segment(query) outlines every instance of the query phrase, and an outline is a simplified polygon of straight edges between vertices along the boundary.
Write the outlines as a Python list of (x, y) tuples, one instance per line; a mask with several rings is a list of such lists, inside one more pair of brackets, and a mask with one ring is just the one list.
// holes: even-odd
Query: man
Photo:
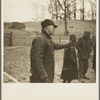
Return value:
[(75, 47), (76, 43), (76, 36), (77, 35), (73, 34), (69, 36), (71, 37), (69, 38), (70, 42), (74, 37), (75, 39), (75, 41), (72, 43), (74, 44), (72, 44), (68, 47), (64, 49), (64, 56), (63, 67), (61, 75), (61, 79), (63, 79), (63, 83), (66, 83), (67, 80), (67, 83), (72, 83), (70, 82), (74, 79), (78, 79), (78, 74), (77, 61)]
[(83, 37), (79, 38), (77, 42), (76, 47), (78, 51), (79, 63), (79, 81), (84, 82), (83, 79), (85, 79), (89, 80), (89, 78), (84, 75), (87, 73), (88, 67), (88, 60), (90, 56), (90, 53), (92, 49), (92, 39), (90, 37), (90, 32), (89, 31), (85, 31)]
[(54, 78), (54, 50), (62, 49), (68, 47), (69, 47), (69, 45), (74, 41), (71, 41), (71, 42), (67, 44), (68, 43), (64, 44), (58, 44), (57, 42), (57, 44), (52, 41), (50, 36), (53, 35), (53, 34), (55, 30), (56, 27), (57, 29), (57, 25), (55, 25), (55, 23), (51, 20), (47, 19), (41, 22), (42, 30), (42, 34), (38, 36), (34, 39), (33, 39), (31, 51), (30, 55), (31, 63), (31, 68), (30, 73), (31, 71), (30, 78), (30, 82), (33, 83), (52, 83)]

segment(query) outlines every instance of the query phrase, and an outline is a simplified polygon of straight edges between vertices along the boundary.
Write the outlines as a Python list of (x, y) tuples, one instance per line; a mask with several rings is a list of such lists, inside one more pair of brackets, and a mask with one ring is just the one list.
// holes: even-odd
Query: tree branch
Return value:
[(71, 4), (72, 3), (77, 0), (73, 0), (65, 7), (68, 8)]
[(65, 19), (63, 17), (56, 15), (58, 14), (53, 14), (53, 16), (56, 16), (61, 19)]
[(65, 11), (61, 4), (59, 0), (57, 0), (58, 3), (62, 10)]

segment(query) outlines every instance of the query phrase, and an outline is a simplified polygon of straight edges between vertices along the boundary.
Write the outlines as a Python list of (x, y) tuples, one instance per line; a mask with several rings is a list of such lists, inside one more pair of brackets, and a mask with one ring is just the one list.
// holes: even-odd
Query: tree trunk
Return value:
[(76, 20), (76, 0), (75, 0), (74, 7), (74, 20)]
[[(67, 7), (67, 17), (70, 21), (70, 16), (69, 7)], [(68, 5), (68, 0), (67, 0), (67, 4), (65, 5)], [(65, 2), (66, 2), (66, 1), (65, 0)]]
[(67, 25), (66, 14), (67, 9), (66, 8), (66, 0), (65, 1), (65, 13), (64, 17), (65, 25), (65, 35), (68, 35), (67, 30)]
[(57, 4), (57, 0), (55, 0), (55, 4), (56, 10), (56, 20), (58, 20), (58, 13)]
[(83, 15), (82, 19), (84, 22), (84, 12), (85, 14), (84, 7), (84, 0), (83, 1)]
[(93, 7), (92, 10), (92, 20), (94, 20), (94, 16)]

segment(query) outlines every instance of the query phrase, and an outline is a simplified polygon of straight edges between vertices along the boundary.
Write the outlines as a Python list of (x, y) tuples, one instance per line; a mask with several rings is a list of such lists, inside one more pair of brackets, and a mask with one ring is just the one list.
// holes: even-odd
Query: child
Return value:
[(63, 67), (61, 75), (61, 79), (63, 79), (63, 83), (66, 83), (66, 80), (68, 84), (69, 83), (74, 79), (78, 79), (78, 74), (77, 61), (75, 49), (76, 40), (76, 36), (73, 34), (74, 35), (70, 35), (70, 41), (75, 38), (74, 42), (73, 43), (70, 47), (65, 49), (64, 52), (64, 58)]

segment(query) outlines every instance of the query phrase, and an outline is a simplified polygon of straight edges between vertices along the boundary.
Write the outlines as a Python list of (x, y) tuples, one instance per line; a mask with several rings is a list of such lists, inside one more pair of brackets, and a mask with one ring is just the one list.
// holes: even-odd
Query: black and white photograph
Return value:
[[(99, 0), (2, 0), (2, 32), (1, 37), (2, 37), (1, 41), (2, 45), (2, 72), (3, 100), (43, 100), (62, 100), (60, 99), (67, 100), (98, 100), (98, 96), (99, 72), (99, 33), (98, 29), (99, 29), (98, 25), (99, 21)], [(55, 99), (49, 94), (54, 95)], [(42, 99), (39, 97), (43, 97)]]
[(4, 9), (4, 19), (3, 17), (4, 33), (3, 38), (4, 44), (3, 55), (4, 59), (3, 64), (3, 82), (6, 83), (96, 83), (96, 27), (96, 15), (97, 17), (96, 5), (97, 1), (95, 0), (44, 0), (40, 3), (39, 0), (4, 0), (3, 11)]

